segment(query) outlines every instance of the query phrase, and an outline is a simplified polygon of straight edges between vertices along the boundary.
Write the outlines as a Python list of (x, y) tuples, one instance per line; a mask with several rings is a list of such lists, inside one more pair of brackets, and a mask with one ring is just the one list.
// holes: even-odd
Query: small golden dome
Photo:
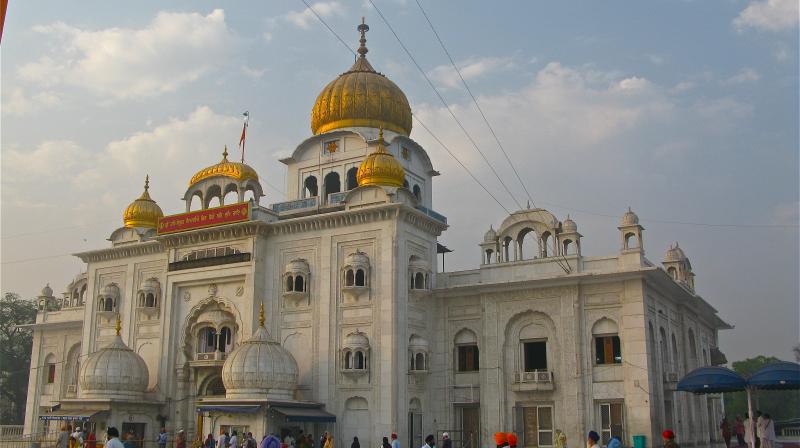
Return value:
[(161, 209), (154, 200), (152, 200), (149, 194), (149, 176), (147, 176), (145, 183), (144, 190), (141, 196), (132, 202), (125, 210), (123, 216), (124, 226), (128, 228), (138, 227), (151, 228), (156, 228), (158, 224), (158, 220), (164, 216)]
[(404, 169), (398, 160), (390, 153), (386, 149), (384, 145), (383, 135), (383, 131), (381, 128), (376, 150), (369, 155), (363, 160), (358, 169), (356, 178), (359, 186), (370, 185), (375, 185), (397, 187), (402, 187), (404, 180)]
[(358, 29), (361, 33), (359, 56), (351, 68), (327, 85), (318, 96), (311, 112), (311, 130), (315, 135), (346, 127), (361, 127), (382, 128), (408, 136), (412, 128), (412, 118), (411, 109), (405, 95), (397, 85), (380, 73), (376, 72), (366, 58), (367, 51), (365, 33), (370, 28), (362, 22)]
[(189, 187), (204, 179), (219, 176), (232, 178), (239, 181), (248, 179), (252, 179), (258, 181), (258, 176), (255, 170), (247, 164), (236, 162), (231, 162), (227, 160), (228, 153), (225, 145), (222, 161), (217, 164), (210, 166), (199, 171), (192, 177), (189, 183)]

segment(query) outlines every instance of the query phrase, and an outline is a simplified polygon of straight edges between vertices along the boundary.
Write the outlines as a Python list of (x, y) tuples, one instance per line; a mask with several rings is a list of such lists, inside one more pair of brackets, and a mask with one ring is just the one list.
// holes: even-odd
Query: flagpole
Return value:
[(244, 157), (246, 141), (246, 137), (247, 129), (249, 126), (249, 120), (250, 116), (249, 111), (245, 111), (242, 115), (246, 118), (244, 120), (242, 134), (240, 139), (241, 153), (241, 163), (244, 163)]

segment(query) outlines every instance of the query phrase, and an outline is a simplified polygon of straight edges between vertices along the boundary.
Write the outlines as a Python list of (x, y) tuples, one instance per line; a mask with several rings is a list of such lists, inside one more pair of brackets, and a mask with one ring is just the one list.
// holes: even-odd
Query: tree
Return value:
[(29, 300), (21, 299), (19, 295), (11, 292), (6, 292), (0, 300), (0, 422), (7, 424), (23, 424), (27, 394), (32, 344), (32, 330), (25, 328), (20, 328), (16, 325), (34, 323), (37, 312), (35, 303)]
[[(753, 411), (759, 410), (763, 413), (769, 413), (774, 420), (779, 421), (792, 419), (800, 417), (800, 390), (780, 390), (776, 391), (768, 390), (757, 390), (752, 397)], [(780, 361), (778, 358), (772, 357), (759, 356), (732, 363), (732, 367), (734, 371), (747, 378), (765, 365)], [(733, 393), (726, 393), (724, 397), (726, 415), (732, 418), (738, 415), (744, 415), (747, 411), (747, 401), (745, 392), (737, 392)]]

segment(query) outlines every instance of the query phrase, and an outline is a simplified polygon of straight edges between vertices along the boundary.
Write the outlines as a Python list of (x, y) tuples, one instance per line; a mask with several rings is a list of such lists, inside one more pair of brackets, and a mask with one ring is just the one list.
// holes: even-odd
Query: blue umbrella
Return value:
[(699, 394), (704, 394), (741, 391), (746, 390), (748, 385), (746, 380), (737, 373), (725, 367), (702, 367), (689, 372), (677, 385), (677, 390)]
[(781, 361), (764, 366), (753, 374), (748, 380), (749, 385), (759, 389), (800, 389), (800, 364), (789, 362)]

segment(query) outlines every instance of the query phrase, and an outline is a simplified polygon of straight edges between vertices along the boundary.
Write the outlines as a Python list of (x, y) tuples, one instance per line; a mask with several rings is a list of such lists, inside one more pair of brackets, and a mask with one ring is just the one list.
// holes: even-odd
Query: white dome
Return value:
[(686, 260), (686, 256), (682, 249), (679, 246), (677, 242), (675, 242), (674, 246), (670, 246), (668, 250), (665, 255), (664, 261), (666, 262), (681, 261)]
[(102, 290), (101, 294), (105, 297), (119, 297), (120, 290), (116, 283), (109, 283), (109, 284), (105, 286)]
[(291, 354), (277, 342), (271, 340), (265, 326), (259, 326), (250, 339), (245, 341), (231, 352), (224, 364), (222, 370), (222, 379), (226, 389), (226, 398), (258, 398), (293, 399), (293, 395), (298, 379), (298, 369), (296, 361)]
[(148, 368), (144, 360), (124, 343), (118, 334), (110, 344), (91, 354), (81, 365), (80, 377), (81, 393), (81, 398), (111, 398), (136, 400), (141, 399), (148, 386), (149, 378)]
[(409, 269), (416, 271), (425, 271), (429, 269), (429, 266), (427, 262), (421, 258), (416, 256), (412, 256), (409, 262)]
[(415, 334), (410, 338), (409, 343), (409, 349), (414, 350), (427, 351), (429, 347), (429, 343), (425, 339), (420, 336)]
[(356, 251), (345, 258), (344, 262), (344, 266), (359, 267), (369, 267), (369, 258), (365, 253), (360, 251)]
[(309, 273), (310, 271), (308, 263), (305, 259), (299, 258), (301, 259), (295, 259), (289, 262), (285, 267), (285, 272), (290, 273)]
[(49, 282), (41, 291), (41, 296), (46, 297), (52, 297), (53, 293), (53, 292), (52, 288), (49, 286)]
[(485, 233), (484, 238), (484, 242), (495, 242), (497, 239), (497, 234), (496, 232), (490, 224), (490, 229)]
[(623, 216), (621, 222), (621, 226), (639, 225), (639, 219), (637, 215), (633, 212), (629, 206), (627, 212)]
[(562, 228), (564, 232), (577, 232), (577, 225), (568, 215), (566, 220), (562, 223)]
[(356, 331), (356, 332), (348, 334), (344, 339), (343, 343), (343, 347), (353, 349), (369, 349), (369, 340), (366, 335), (366, 334), (360, 331)]

